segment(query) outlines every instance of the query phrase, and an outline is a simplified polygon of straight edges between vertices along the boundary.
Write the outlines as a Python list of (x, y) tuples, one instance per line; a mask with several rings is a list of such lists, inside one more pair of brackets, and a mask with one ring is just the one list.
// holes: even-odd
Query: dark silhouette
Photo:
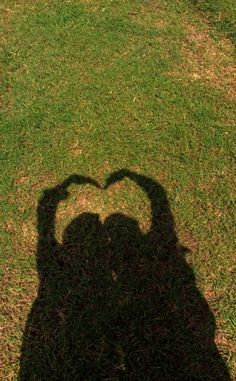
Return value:
[(108, 178), (104, 190), (111, 185), (127, 177), (141, 187), (151, 201), (152, 221), (150, 231), (145, 235), (140, 230), (137, 221), (120, 213), (111, 215), (102, 225), (97, 214), (83, 213), (73, 220), (65, 230), (62, 245), (55, 240), (55, 214), (60, 201), (68, 197), (67, 189), (71, 183), (83, 184), (90, 183), (96, 187), (100, 187), (94, 180), (76, 175), (70, 177), (63, 183), (54, 188), (45, 191), (38, 204), (38, 234), (37, 263), (40, 283), (37, 298), (32, 307), (27, 323), (23, 340), (19, 379), (23, 381), (84, 380), (155, 380), (159, 381), (190, 380), (199, 380), (226, 381), (230, 380), (227, 368), (214, 343), (215, 319), (206, 301), (196, 287), (193, 271), (184, 258), (187, 250), (179, 245), (175, 230), (174, 222), (163, 187), (152, 179), (126, 170), (122, 170), (113, 174)]

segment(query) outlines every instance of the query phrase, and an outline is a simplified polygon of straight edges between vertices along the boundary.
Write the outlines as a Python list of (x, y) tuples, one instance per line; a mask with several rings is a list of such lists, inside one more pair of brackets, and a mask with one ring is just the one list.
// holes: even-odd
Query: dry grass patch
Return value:
[[(219, 329), (216, 334), (215, 338), (215, 342), (222, 356), (228, 360), (236, 355), (236, 345), (232, 338), (227, 335), (221, 330)], [(236, 369), (236, 361), (233, 365), (234, 369), (235, 371)]]
[(186, 39), (183, 41), (181, 50), (182, 60), (182, 64), (179, 64), (175, 70), (170, 73), (171, 75), (185, 77), (189, 78), (194, 81), (196, 80), (200, 80), (209, 85), (226, 92), (228, 98), (232, 99), (236, 99), (236, 67), (234, 63), (234, 48), (229, 39), (223, 38), (218, 42), (213, 40), (207, 31), (198, 30), (195, 25), (186, 25)]

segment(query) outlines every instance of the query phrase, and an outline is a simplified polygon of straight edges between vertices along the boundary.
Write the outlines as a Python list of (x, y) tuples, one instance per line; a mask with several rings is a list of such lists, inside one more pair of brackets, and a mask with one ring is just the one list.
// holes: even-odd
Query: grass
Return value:
[[(236, 377), (233, 337), (235, 330), (234, 276), (235, 266), (233, 262), (234, 245), (233, 228), (234, 176), (233, 172), (235, 121), (235, 72), (232, 28), (235, 9), (231, 2), (214, 2), (214, 9), (209, 2), (191, 4), (186, 0), (172, 2), (160, 1), (60, 1), (7, 1), (1, 2), (2, 23), (1, 30), (1, 163), (2, 173), (0, 205), (1, 211), (0, 265), (1, 281), (1, 327), (3, 334), (1, 340), (1, 380), (16, 380), (19, 373), (21, 345), (36, 314), (31, 308), (40, 286), (36, 266), (37, 242), (37, 206), (45, 189), (52, 188), (74, 173), (95, 179), (102, 185), (110, 174), (125, 168), (149, 177), (162, 185), (175, 220), (175, 227), (179, 242), (190, 249), (185, 262), (180, 261), (180, 275), (187, 274), (200, 302), (204, 296), (217, 322), (207, 309), (208, 322), (200, 330), (198, 345), (203, 346), (207, 337), (213, 337), (207, 330), (208, 324), (215, 324), (215, 342), (232, 375)], [(161, 263), (139, 262), (144, 249), (140, 242), (135, 264), (113, 263), (117, 269), (105, 265), (104, 243), (101, 244), (104, 260), (92, 264), (81, 279), (81, 288), (77, 291), (74, 283), (66, 284), (69, 275), (65, 270), (63, 286), (80, 293), (75, 297), (89, 301), (79, 333), (77, 325), (66, 329), (60, 340), (65, 340), (73, 332), (80, 337), (79, 345), (83, 348), (85, 377), (94, 380), (99, 368), (100, 379), (144, 379), (139, 354), (150, 366), (150, 380), (157, 371), (150, 360), (156, 351), (154, 340), (159, 325), (150, 323), (155, 320), (154, 302), (143, 285), (142, 276), (150, 277), (150, 284), (158, 293), (156, 279)], [(147, 194), (136, 184), (127, 179), (113, 185), (105, 192), (87, 185), (78, 188), (72, 185), (70, 189), (71, 197), (59, 205), (57, 217), (56, 236), (61, 243), (64, 229), (80, 211), (99, 214), (103, 222), (112, 214), (121, 212), (138, 221), (144, 235), (149, 232), (151, 211)], [(180, 368), (176, 379), (195, 375), (196, 365), (199, 361), (199, 379), (213, 379), (196, 357), (191, 352), (192, 370)], [(187, 305), (190, 317), (194, 311), (193, 294), (189, 293), (189, 304), (177, 290), (165, 303), (170, 306), (175, 299), (178, 306)], [(132, 340), (140, 336), (127, 324), (134, 318), (134, 328), (140, 325), (147, 334), (139, 346), (136, 342), (133, 358), (130, 351)], [(92, 245), (86, 252), (94, 252), (101, 233), (96, 233), (94, 238), (87, 238), (88, 231), (82, 234), (83, 241)], [(41, 315), (41, 324), (46, 324), (46, 332), (50, 337), (55, 307), (48, 311), (51, 318)], [(128, 220), (121, 222), (118, 217), (113, 222), (115, 232), (120, 230), (115, 226), (123, 223), (131, 238), (136, 230)], [(82, 290), (102, 288), (101, 296), (95, 292), (89, 300)], [(180, 348), (178, 339), (168, 343), (166, 353)], [(103, 338), (105, 326), (118, 347), (114, 349), (108, 339)], [(100, 358), (99, 367), (89, 374), (85, 364), (94, 364)], [(172, 290), (177, 286), (172, 263), (170, 273)], [(164, 369), (170, 368), (168, 356), (160, 357)], [(112, 318), (117, 322), (118, 332), (109, 331)], [(134, 275), (138, 272), (137, 263), (143, 266), (139, 283)], [(197, 7), (211, 18), (212, 25), (198, 12)], [(189, 335), (178, 325), (179, 338)], [(115, 248), (122, 248), (121, 239), (114, 238)], [(127, 300), (133, 295), (134, 303), (128, 304), (124, 296), (128, 289)], [(128, 373), (128, 364), (132, 364), (137, 373)], [(124, 250), (131, 250), (132, 244), (128, 238)], [(170, 314), (168, 307), (161, 315), (163, 320)], [(62, 344), (69, 365), (67, 344)], [(45, 346), (41, 345), (41, 357), (46, 354)], [(76, 267), (74, 278), (83, 271)], [(96, 328), (89, 327), (92, 317)], [(32, 319), (26, 323), (30, 310)], [(43, 367), (38, 356), (39, 370)], [(48, 341), (49, 353), (53, 343)], [(169, 281), (164, 277), (160, 285)], [(141, 232), (133, 241), (140, 240)], [(94, 275), (94, 285), (89, 284)], [(53, 291), (58, 286), (51, 283)], [(45, 298), (49, 306), (50, 296)], [(122, 299), (120, 307), (115, 306)]]
[(231, 38), (234, 43), (236, 42), (235, 24), (236, 16), (236, 6), (234, 1), (230, 0), (224, 1), (218, 0), (213, 2), (209, 0), (208, 1), (196, 0), (191, 1), (203, 15), (207, 17), (218, 30), (227, 34)]

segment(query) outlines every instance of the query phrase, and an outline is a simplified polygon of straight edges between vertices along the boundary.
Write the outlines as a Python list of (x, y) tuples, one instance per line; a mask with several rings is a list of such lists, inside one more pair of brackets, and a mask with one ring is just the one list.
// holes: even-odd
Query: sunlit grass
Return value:
[[(27, 314), (36, 295), (37, 283), (34, 254), (37, 241), (36, 210), (38, 200), (44, 189), (55, 185), (73, 173), (94, 177), (102, 184), (110, 173), (121, 168), (128, 168), (156, 179), (166, 188), (180, 241), (191, 249), (188, 259), (195, 271), (199, 288), (207, 299), (215, 315), (218, 329), (216, 339), (219, 349), (232, 370), (234, 362), (233, 334), (235, 330), (235, 310), (233, 298), (233, 192), (233, 148), (235, 117), (235, 73), (232, 41), (208, 24), (188, 1), (165, 2), (121, 1), (27, 1), (3, 1), (1, 7), (2, 16), (1, 85), (1, 167), (2, 173), (0, 205), (1, 209), (0, 271), (2, 278), (2, 314), (1, 323), (3, 327), (2, 352), (4, 368), (1, 377), (5, 380), (16, 379), (22, 334)], [(142, 191), (127, 184), (126, 190), (114, 189), (114, 196), (103, 194), (90, 195), (85, 189), (84, 210), (98, 206), (97, 212), (105, 216), (122, 208), (147, 228), (150, 208)], [(61, 213), (58, 229), (71, 218), (70, 213)], [(231, 8), (225, 5), (222, 14), (231, 20)], [(72, 192), (69, 210), (77, 196)]]

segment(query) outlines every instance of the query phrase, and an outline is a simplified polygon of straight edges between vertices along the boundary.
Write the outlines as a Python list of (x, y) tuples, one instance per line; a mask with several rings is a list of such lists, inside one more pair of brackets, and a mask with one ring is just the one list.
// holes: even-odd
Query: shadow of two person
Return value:
[(39, 276), (39, 286), (38, 295), (33, 305), (27, 321), (23, 339), (19, 377), (20, 381), (85, 380), (156, 380), (160, 381), (189, 380), (204, 380), (225, 381), (230, 380), (227, 368), (214, 343), (215, 319), (205, 299), (196, 287), (194, 273), (185, 258), (186, 249), (179, 244), (175, 231), (175, 225), (165, 191), (161, 185), (149, 178), (127, 170), (122, 170), (111, 175), (107, 180), (105, 188), (126, 178), (136, 183), (146, 194), (151, 204), (152, 216), (151, 227), (147, 234), (142, 234), (137, 221), (120, 213), (110, 215), (102, 225), (98, 214), (82, 213), (70, 223), (64, 232), (62, 245), (55, 240), (55, 216), (60, 201), (68, 197), (68, 187), (73, 183), (80, 185), (89, 183), (99, 188), (99, 184), (90, 178), (74, 175), (56, 187), (45, 191), (39, 202), (37, 211), (38, 229), (37, 264)]

